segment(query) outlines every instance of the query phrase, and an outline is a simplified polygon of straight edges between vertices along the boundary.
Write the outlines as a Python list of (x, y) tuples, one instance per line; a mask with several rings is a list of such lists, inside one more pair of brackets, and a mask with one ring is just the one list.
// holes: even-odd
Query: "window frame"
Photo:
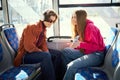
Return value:
[(2, 10), (2, 0), (1, 0), (0, 4), (1, 6), (0, 5), (0, 10)]

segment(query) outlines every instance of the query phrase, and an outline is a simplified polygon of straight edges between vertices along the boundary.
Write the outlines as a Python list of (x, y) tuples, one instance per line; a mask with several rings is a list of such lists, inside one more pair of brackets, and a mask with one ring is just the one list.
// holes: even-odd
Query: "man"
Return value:
[(45, 11), (43, 15), (44, 17), (43, 21), (41, 20), (35, 24), (29, 25), (27, 25), (27, 26), (24, 30), (21, 38), (20, 41), (18, 52), (18, 53), (15, 59), (14, 64), (15, 66), (19, 66), (20, 64), (24, 62), (26, 64), (42, 63), (41, 64), (42, 76), (44, 80), (56, 80), (55, 77), (55, 73), (54, 68), (56, 65), (55, 63), (53, 67), (53, 63), (56, 61), (52, 62), (51, 56), (52, 52), (54, 52), (52, 49), (50, 53), (48, 47), (47, 49), (46, 36), (46, 30), (47, 32), (46, 28), (52, 27), (50, 26), (56, 21), (58, 17), (56, 13), (52, 10), (49, 10)]

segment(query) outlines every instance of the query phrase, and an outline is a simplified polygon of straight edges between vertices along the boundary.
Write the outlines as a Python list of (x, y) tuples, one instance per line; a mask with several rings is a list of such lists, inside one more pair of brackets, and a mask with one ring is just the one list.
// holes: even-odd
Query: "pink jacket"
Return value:
[(87, 23), (86, 28), (84, 34), (85, 34), (84, 37), (84, 42), (80, 42), (80, 44), (81, 45), (77, 46), (78, 47), (74, 49), (84, 49), (84, 53), (87, 54), (88, 54), (98, 51), (103, 52), (105, 50), (105, 46), (104, 41), (99, 29), (94, 25), (92, 21), (88, 20), (87, 19), (86, 25)]

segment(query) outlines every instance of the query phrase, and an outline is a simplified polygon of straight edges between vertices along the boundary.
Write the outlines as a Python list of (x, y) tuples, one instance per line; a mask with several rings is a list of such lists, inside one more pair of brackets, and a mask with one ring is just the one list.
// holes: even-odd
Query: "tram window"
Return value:
[(0, 9), (2, 7), (1, 2), (1, 0), (0, 1)]
[[(48, 9), (52, 9), (52, 0), (8, 0), (8, 5), (9, 15), (10, 23), (11, 23), (15, 24), (17, 31), (19, 31), (18, 35), (22, 36), (21, 35), (21, 34), (23, 30), (25, 26), (26, 28), (26, 24), (33, 23), (37, 22), (38, 20), (43, 18), (43, 15), (42, 15), (45, 10)], [(53, 35), (53, 27), (50, 27), (52, 28), (48, 30), (48, 34), (51, 35)]]
[(90, 3), (88, 4), (93, 3), (110, 3), (112, 1), (110, 0), (103, 0), (105, 1), (101, 0), (91, 0), (93, 1), (89, 0), (59, 0), (60, 2), (60, 4), (81, 4)]
[(120, 0), (113, 0), (113, 3), (120, 3)]
[[(119, 8), (113, 7), (77, 7), (73, 8), (59, 8), (60, 16), (60, 35), (69, 35), (73, 34), (71, 32), (71, 18), (73, 11), (80, 9), (82, 9), (86, 10), (88, 14), (88, 18), (92, 20), (96, 26), (98, 26), (101, 30), (102, 32), (102, 29), (105, 29), (105, 27), (115, 27), (115, 24), (119, 22), (120, 20)], [(66, 30), (68, 31), (65, 31)]]
[(3, 12), (4, 11), (0, 10), (0, 25), (3, 25)]
[[(115, 27), (115, 24), (118, 23), (119, 23), (120, 19), (120, 8), (119, 6), (115, 7), (117, 6), (112, 6), (113, 3), (119, 3), (120, 1), (120, 0), (95, 0), (89, 1), (91, 0), (59, 0), (59, 7), (60, 23), (60, 35), (64, 36), (62, 35), (64, 35), (68, 36), (69, 34), (69, 36), (72, 35), (71, 28), (71, 18), (73, 11), (77, 10), (82, 9), (86, 10), (88, 14), (88, 18), (92, 20), (96, 26), (100, 28), (101, 31), (106, 31), (102, 29), (105, 29), (105, 27)], [(68, 31), (65, 31), (66, 30)]]
[(0, 25), (3, 25), (3, 15), (2, 4), (1, 0), (0, 1)]

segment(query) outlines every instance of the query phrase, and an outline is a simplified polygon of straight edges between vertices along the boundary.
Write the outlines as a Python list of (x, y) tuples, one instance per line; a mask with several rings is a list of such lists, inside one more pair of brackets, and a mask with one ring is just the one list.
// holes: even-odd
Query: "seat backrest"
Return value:
[(106, 47), (105, 53), (109, 52), (108, 51), (112, 44), (113, 45), (114, 44), (116, 36), (118, 35), (118, 30), (115, 28), (111, 27), (108, 31), (107, 35), (105, 37), (104, 35), (104, 40)]
[(61, 50), (67, 47), (69, 47), (69, 45), (73, 43), (71, 36), (52, 36), (48, 38), (47, 41), (47, 45), (49, 49), (56, 49)]
[(19, 43), (19, 39), (15, 28), (13, 24), (5, 24), (0, 27), (1, 29), (1, 36), (7, 48), (11, 54), (11, 55), (14, 60), (15, 55), (16, 56), (18, 48)]
[(117, 41), (115, 45), (116, 49), (115, 47), (116, 53), (112, 54), (112, 63), (111, 64), (113, 65), (111, 66), (115, 68), (114, 75), (114, 76), (113, 80), (120, 80), (120, 33), (117, 40)]
[(114, 30), (116, 32), (117, 30), (116, 37), (114, 37), (114, 40), (111, 45), (108, 51), (107, 52), (106, 56), (105, 57), (104, 65), (103, 66), (108, 74), (111, 74), (107, 76), (113, 76), (115, 71), (116, 66), (118, 63), (118, 59), (116, 58), (118, 54), (118, 52), (116, 46), (117, 38), (118, 40), (119, 30), (117, 28), (113, 28), (113, 32)]
[(0, 55), (1, 55), (0, 59), (1, 57), (0, 62), (0, 74), (4, 71), (13, 66), (12, 62), (12, 58), (10, 54), (3, 43), (2, 39), (1, 38), (0, 36)]

